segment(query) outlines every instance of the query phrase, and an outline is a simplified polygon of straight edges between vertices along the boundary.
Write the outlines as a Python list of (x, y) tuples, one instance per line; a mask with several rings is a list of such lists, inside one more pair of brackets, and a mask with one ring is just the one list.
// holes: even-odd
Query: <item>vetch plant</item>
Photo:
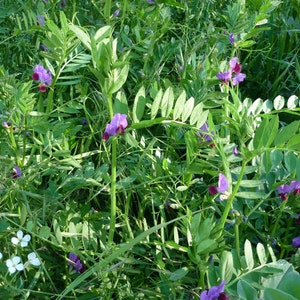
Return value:
[(103, 135), (103, 140), (106, 141), (110, 138), (109, 137), (118, 135), (119, 133), (124, 134), (125, 131), (124, 131), (128, 125), (127, 120), (127, 116), (126, 114), (122, 114), (118, 113), (116, 114), (115, 114), (110, 123), (106, 125), (106, 127), (105, 131)]
[(200, 300), (229, 300), (229, 298), (224, 292), (224, 287), (226, 282), (224, 280), (219, 284), (221, 285), (211, 287), (209, 290), (203, 291), (200, 295)]
[(68, 265), (74, 267), (78, 273), (80, 273), (84, 272), (85, 268), (83, 264), (81, 262), (78, 256), (79, 255), (73, 254), (75, 253), (71, 253), (70, 252), (69, 257)]
[(38, 90), (42, 92), (46, 92), (46, 87), (52, 84), (52, 75), (49, 69), (45, 69), (42, 65), (38, 65), (34, 68), (34, 72), (32, 76), (32, 79), (36, 81), (40, 81), (41, 84), (39, 85)]
[(226, 84), (227, 84), (230, 82), (231, 82), (233, 86), (237, 85), (241, 82), (246, 78), (246, 74), (242, 73), (241, 72), (242, 67), (241, 64), (238, 63), (238, 59), (237, 57), (233, 57), (230, 61), (230, 67), (228, 71), (224, 72), (220, 72), (217, 74), (217, 78)]

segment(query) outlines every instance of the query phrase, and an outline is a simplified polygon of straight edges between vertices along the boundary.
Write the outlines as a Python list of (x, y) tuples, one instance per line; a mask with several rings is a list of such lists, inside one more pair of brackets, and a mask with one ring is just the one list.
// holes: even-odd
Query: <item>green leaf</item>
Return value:
[(227, 251), (223, 251), (220, 262), (220, 270), (221, 272), (220, 277), (226, 281), (226, 282), (230, 282), (231, 279), (233, 274), (234, 269), (233, 262), (233, 257), (231, 252)]
[(286, 272), (279, 284), (277, 288), (282, 291), (286, 292), (291, 295), (296, 295), (300, 297), (300, 275), (297, 271)]
[(265, 249), (263, 245), (264, 244), (258, 243), (256, 247), (256, 251), (261, 265), (262, 265), (266, 264), (267, 260)]
[(212, 239), (207, 239), (205, 240), (200, 242), (197, 246), (197, 254), (201, 255), (202, 254), (208, 254), (212, 252), (218, 245), (216, 241)]
[(48, 239), (50, 235), (51, 231), (51, 230), (48, 226), (44, 226), (40, 228), (39, 233), (39, 237), (46, 239)]
[(95, 34), (94, 39), (97, 44), (98, 44), (104, 39), (110, 36), (111, 34), (111, 28), (112, 30), (111, 26), (107, 25), (105, 26), (104, 26), (97, 30), (97, 32)]
[(247, 199), (254, 199), (258, 200), (264, 198), (265, 194), (264, 192), (256, 192), (244, 191), (242, 192), (238, 192), (236, 195), (237, 197)]
[(282, 145), (289, 141), (296, 133), (299, 129), (299, 127), (300, 121), (294, 121), (286, 126), (282, 127), (278, 132), (274, 140), (274, 145), (277, 146)]
[(287, 108), (289, 109), (293, 109), (297, 107), (299, 103), (299, 100), (297, 96), (295, 95), (291, 95), (293, 96), (290, 96), (287, 102)]
[(140, 122), (144, 114), (144, 112), (146, 101), (145, 94), (145, 90), (144, 86), (142, 86), (137, 93), (134, 101), (133, 108), (133, 120), (135, 123)]
[(126, 80), (128, 75), (129, 70), (129, 66), (127, 63), (122, 69), (118, 68), (113, 69), (111, 78), (112, 80), (112, 85), (109, 89), (109, 93), (113, 94), (119, 90), (122, 87)]
[(240, 184), (240, 186), (248, 188), (256, 187), (260, 186), (264, 184), (264, 181), (262, 180), (242, 180)]
[(157, 93), (151, 107), (151, 119), (154, 119), (156, 116), (160, 107), (163, 94), (163, 90), (161, 88)]
[(286, 146), (289, 150), (299, 150), (300, 146), (300, 134), (295, 134), (288, 142)]
[(239, 296), (239, 299), (252, 300), (256, 300), (258, 299), (257, 292), (254, 287), (250, 285), (247, 281), (243, 280), (239, 280), (237, 286), (237, 292)]
[(279, 95), (280, 96), (277, 96), (274, 100), (274, 106), (275, 110), (279, 110), (283, 108), (285, 103), (285, 101), (284, 97)]
[[(203, 111), (203, 103), (200, 103), (196, 105), (193, 110), (191, 114), (190, 120), (190, 124), (192, 125), (196, 124), (199, 120), (203, 120), (201, 119), (201, 115)], [(202, 125), (206, 122), (207, 118), (206, 118), (203, 123)], [(200, 125), (199, 127), (201, 127)]]
[(77, 25), (69, 24), (69, 27), (75, 34), (83, 44), (85, 47), (91, 51), (91, 41), (89, 35), (85, 32), (78, 26)]
[(184, 268), (179, 269), (174, 272), (171, 273), (169, 277), (169, 280), (173, 281), (177, 281), (182, 279), (183, 278), (187, 275), (189, 271), (187, 267), (182, 267)]
[(161, 104), (161, 113), (163, 117), (168, 117), (170, 114), (173, 107), (174, 100), (174, 96), (173, 89), (170, 87), (168, 87), (163, 96)]
[(194, 101), (195, 101), (193, 97), (192, 97), (188, 99), (185, 104), (183, 108), (182, 114), (181, 118), (184, 123), (187, 119), (188, 119), (192, 112), (194, 107)]
[(174, 109), (173, 119), (175, 120), (179, 119), (183, 111), (185, 105), (186, 97), (186, 93), (184, 90), (180, 95), (176, 101)]
[(55, 236), (59, 245), (63, 244), (62, 243), (62, 235), (60, 230), (59, 223), (55, 218), (53, 221), (53, 227)]
[(249, 240), (247, 239), (245, 242), (244, 247), (244, 251), (246, 263), (249, 271), (253, 269), (254, 265), (254, 261), (253, 257), (252, 246)]
[(289, 151), (284, 154), (284, 162), (287, 169), (290, 173), (293, 173), (296, 168), (297, 161), (297, 157), (296, 156), (293, 152)]
[(278, 128), (279, 124), (279, 120), (278, 115), (276, 115), (269, 118), (264, 118), (262, 122), (256, 131), (253, 141), (253, 145), (255, 150), (257, 150), (261, 148), (266, 148), (270, 146), (274, 139), (276, 135)]
[[(277, 289), (270, 288), (266, 288), (264, 292), (264, 300), (297, 300), (297, 298), (294, 297), (285, 292), (281, 291)], [(299, 297), (298, 299), (299, 300)]]
[(282, 151), (281, 151), (277, 149), (273, 149), (270, 153), (270, 158), (272, 165), (273, 169), (274, 168), (276, 167), (282, 163), (283, 157)]

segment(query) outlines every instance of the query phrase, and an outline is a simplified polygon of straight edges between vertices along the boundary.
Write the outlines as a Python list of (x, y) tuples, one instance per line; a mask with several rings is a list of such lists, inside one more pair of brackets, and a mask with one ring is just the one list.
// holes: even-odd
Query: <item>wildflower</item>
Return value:
[(210, 134), (208, 134), (202, 133), (202, 132), (206, 132), (209, 133), (209, 130), (207, 122), (206, 122), (199, 128), (201, 132), (197, 134), (199, 135), (199, 136), (207, 142), (208, 142), (212, 141), (212, 137), (211, 137), (214, 133), (215, 132), (210, 132)]
[(117, 9), (113, 14), (114, 17), (118, 17), (120, 13), (120, 9)]
[(66, 0), (62, 0), (64, 1), (61, 1), (61, 6), (64, 7), (66, 6)]
[(234, 146), (233, 151), (234, 156), (239, 156), (240, 154), (236, 146), (235, 148)]
[(220, 80), (227, 84), (230, 81), (231, 77), (231, 72), (227, 71), (229, 72), (218, 72), (217, 77)]
[(45, 20), (43, 15), (39, 15), (41, 16), (37, 16), (37, 25), (39, 25), (44, 26), (45, 24)]
[(124, 134), (125, 131), (124, 131), (127, 126), (128, 126), (127, 120), (127, 116), (126, 114), (122, 114), (118, 113), (116, 114), (115, 114), (110, 123), (106, 125), (106, 127), (105, 131), (103, 135), (103, 140), (106, 141), (108, 140), (110, 136), (115, 136), (119, 134), (119, 133)]
[(234, 36), (233, 32), (232, 34), (231, 32), (229, 35), (229, 40), (232, 45), (233, 45), (235, 41)]
[(88, 120), (87, 119), (83, 119), (82, 121), (81, 119), (81, 123), (83, 126), (88, 125)]
[(48, 52), (49, 52), (49, 49), (43, 44), (41, 44), (41, 47), (43, 51)]
[(15, 273), (16, 271), (20, 271), (24, 270), (24, 266), (21, 262), (21, 258), (18, 256), (16, 256), (11, 259), (9, 259), (6, 261), (6, 265), (8, 268), (8, 270), (10, 273), (11, 274)]
[(46, 90), (46, 86), (51, 85), (52, 81), (52, 75), (49, 69), (45, 69), (43, 66), (39, 65), (38, 65), (34, 68), (34, 72), (32, 76), (32, 79), (36, 81), (40, 81), (41, 84), (40, 85), (38, 88), (41, 92), (45, 92)]
[(219, 175), (218, 186), (210, 186), (209, 189), (209, 193), (212, 195), (214, 195), (218, 193), (223, 193), (227, 191), (228, 187), (228, 182), (225, 176), (221, 172)]
[(69, 259), (70, 261), (68, 263), (69, 266), (73, 266), (79, 274), (80, 273), (81, 273), (85, 271), (85, 267), (82, 264), (79, 258), (76, 254), (72, 253), (69, 254)]
[(154, 3), (154, 0), (147, 0), (147, 2), (151, 4), (152, 3)]
[(25, 262), (25, 266), (28, 266), (26, 265), (30, 264), (34, 266), (39, 266), (41, 263), (38, 257), (37, 257), (35, 252), (32, 252), (27, 255), (28, 260), (26, 264)]
[[(233, 86), (234, 86), (238, 84), (243, 81), (246, 77), (246, 74), (242, 73), (241, 72), (242, 67), (241, 64), (238, 63), (238, 59), (237, 57), (233, 57), (230, 61), (229, 66), (230, 64), (230, 68), (228, 71), (224, 72), (218, 72), (217, 77), (220, 80), (227, 84), (230, 80)], [(234, 77), (233, 75), (234, 73)]]
[(16, 165), (13, 169), (12, 178), (14, 179), (18, 178), (22, 176), (21, 169), (17, 166)]
[(219, 300), (217, 299), (226, 300), (230, 298), (224, 293), (224, 291), (225, 281), (223, 280), (220, 284), (219, 286), (214, 286), (212, 287), (208, 290), (203, 291), (200, 295), (200, 300)]
[(300, 194), (300, 181), (293, 180), (290, 184), (284, 184), (277, 187), (278, 194), (280, 198), (284, 201), (286, 201), (288, 198), (288, 196), (292, 191), (294, 195), (295, 196), (299, 194)]
[(22, 231), (20, 230), (18, 231), (17, 232), (17, 237), (13, 237), (11, 240), (11, 241), (14, 245), (18, 245), (20, 242), (21, 247), (27, 247), (28, 243), (31, 239), (31, 236), (28, 234), (27, 234), (24, 236)]
[(296, 237), (292, 239), (292, 244), (294, 248), (299, 248), (300, 246), (300, 236)]
[(9, 122), (3, 121), (2, 124), (4, 128), (9, 129), (11, 127), (12, 123), (12, 121), (7, 121)]

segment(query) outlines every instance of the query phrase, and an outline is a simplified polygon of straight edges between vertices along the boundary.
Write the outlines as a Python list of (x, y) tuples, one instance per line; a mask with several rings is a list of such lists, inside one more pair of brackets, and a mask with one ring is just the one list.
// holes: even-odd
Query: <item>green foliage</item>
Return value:
[[(296, 299), (299, 293), (299, 250), (292, 246), (292, 239), (299, 235), (299, 190), (289, 193), (285, 202), (278, 193), (278, 186), (300, 180), (299, 83), (298, 38), (299, 10), (297, 1), (191, 1), (76, 1), (68, 2), (22, 0), (13, 4), (9, 1), (2, 1), (0, 51), (0, 117), (3, 125), (0, 129), (1, 187), (0, 237), (3, 257), (0, 262), (0, 294), (9, 299), (197, 299), (201, 292), (226, 280), (225, 291), (232, 299)], [(227, 70), (231, 57), (237, 57), (247, 78), (237, 86), (218, 81), (216, 74)], [(9, 273), (5, 261), (15, 255), (25, 257), (34, 250), (43, 263), (40, 267), (28, 266), (21, 272)], [(44, 93), (40, 92), (32, 78), (33, 68), (39, 64), (50, 70), (53, 80)], [(103, 132), (115, 113), (127, 114), (128, 128), (118, 128), (118, 135), (103, 141)], [(31, 246), (22, 248), (11, 244), (11, 239), (19, 229), (31, 235)], [(80, 275), (68, 257), (70, 253), (77, 254), (85, 270)], [(220, 172), (228, 180), (228, 189), (220, 194), (218, 179)], [(230, 44), (229, 33), (234, 34), (234, 43)], [(15, 171), (20, 168), (21, 176)], [(44, 26), (40, 16), (45, 18)]]

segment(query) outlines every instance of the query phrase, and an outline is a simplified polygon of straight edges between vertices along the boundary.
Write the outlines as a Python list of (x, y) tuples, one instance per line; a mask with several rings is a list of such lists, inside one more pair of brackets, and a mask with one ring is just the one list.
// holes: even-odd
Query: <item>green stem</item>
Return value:
[(243, 161), (241, 168), (241, 170), (240, 175), (233, 191), (229, 197), (223, 213), (221, 219), (219, 226), (220, 229), (217, 238), (220, 238), (222, 235), (225, 225), (228, 215), (232, 206), (233, 201), (237, 192), (238, 192), (239, 187), (242, 180), (246, 165), (247, 161)]
[(276, 231), (277, 231), (277, 228), (282, 215), (284, 209), (286, 205), (287, 201), (283, 201), (280, 207), (280, 210), (278, 216), (276, 217), (276, 221), (274, 227), (273, 227), (270, 239), (271, 243), (273, 239)]
[(108, 25), (110, 22), (111, 8), (112, 2), (111, 0), (107, 0), (105, 1), (104, 12), (104, 16)]
[(111, 187), (110, 192), (111, 192), (110, 196), (111, 200), (111, 212), (110, 225), (108, 242), (111, 243), (113, 242), (116, 220), (116, 212), (117, 208), (116, 203), (116, 153), (117, 139), (113, 137), (111, 147), (112, 151), (111, 170)]
[(236, 250), (239, 258), (240, 258), (240, 248), (239, 233), (239, 224), (236, 223), (237, 224), (234, 224), (235, 241)]

